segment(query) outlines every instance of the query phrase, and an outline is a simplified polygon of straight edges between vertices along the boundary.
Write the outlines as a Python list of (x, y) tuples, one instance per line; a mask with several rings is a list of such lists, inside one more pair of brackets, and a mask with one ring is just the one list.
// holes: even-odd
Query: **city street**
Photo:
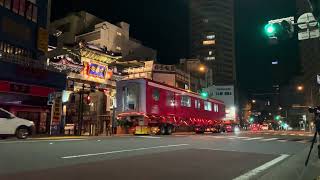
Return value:
[(113, 179), (311, 179), (316, 177), (313, 170), (319, 166), (319, 162), (315, 157), (315, 151), (312, 155), (308, 168), (304, 168), (304, 162), (310, 143), (311, 137), (307, 136), (280, 135), (260, 133), (225, 134), (206, 134), (202, 135), (184, 134), (178, 134), (170, 136), (126, 136), (82, 138), (52, 139), (32, 139), (23, 141), (12, 139), (0, 141), (0, 180), (31, 179), (104, 179), (108, 178)]

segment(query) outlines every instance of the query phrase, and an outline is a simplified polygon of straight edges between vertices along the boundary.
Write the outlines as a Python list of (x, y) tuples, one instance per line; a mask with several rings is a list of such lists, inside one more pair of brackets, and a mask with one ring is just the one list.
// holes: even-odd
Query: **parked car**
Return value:
[(15, 136), (20, 139), (24, 139), (28, 138), (28, 136), (32, 134), (34, 127), (34, 123), (35, 122), (24, 119), (16, 117), (15, 115), (1, 108), (0, 109), (0, 136), (1, 138), (5, 138), (9, 136)]

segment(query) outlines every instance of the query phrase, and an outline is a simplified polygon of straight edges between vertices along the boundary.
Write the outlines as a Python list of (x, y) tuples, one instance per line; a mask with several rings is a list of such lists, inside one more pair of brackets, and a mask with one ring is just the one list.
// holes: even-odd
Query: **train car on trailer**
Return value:
[(222, 101), (202, 97), (198, 94), (147, 79), (134, 79), (130, 80), (117, 81), (117, 117), (119, 121), (125, 122), (135, 129), (135, 134), (150, 134), (155, 133), (164, 135), (165, 134), (170, 134), (177, 129), (182, 127), (186, 127), (193, 130), (198, 133), (203, 133), (207, 131), (212, 132), (220, 131), (223, 118), (225, 117), (225, 107)]

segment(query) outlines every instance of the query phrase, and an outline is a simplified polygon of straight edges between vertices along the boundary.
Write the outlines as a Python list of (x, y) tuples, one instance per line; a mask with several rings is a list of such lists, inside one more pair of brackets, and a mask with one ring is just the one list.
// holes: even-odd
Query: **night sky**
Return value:
[[(52, 9), (52, 19), (60, 18), (72, 11), (76, 11), (85, 10), (101, 18), (114, 23), (120, 21), (127, 21), (131, 26), (131, 36), (141, 41), (146, 45), (158, 50), (158, 59), (161, 63), (172, 64), (176, 62), (181, 58), (188, 57), (189, 40), (188, 0), (109, 0), (105, 1), (99, 0), (53, 0)], [(238, 81), (241, 88), (246, 89), (267, 89), (272, 87), (272, 84), (280, 84), (284, 82), (291, 76), (298, 71), (298, 57), (297, 42), (295, 39), (282, 42), (278, 45), (274, 46), (270, 46), (263, 35), (263, 26), (268, 20), (283, 17), (295, 15), (295, 5), (294, 0), (236, 0), (235, 22), (236, 30), (236, 54)], [(279, 60), (279, 66), (271, 66), (272, 60)]]

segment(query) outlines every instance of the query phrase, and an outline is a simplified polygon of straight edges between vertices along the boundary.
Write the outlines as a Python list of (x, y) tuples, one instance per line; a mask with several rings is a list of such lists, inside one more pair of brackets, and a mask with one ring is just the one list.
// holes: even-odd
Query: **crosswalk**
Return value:
[(257, 137), (239, 136), (216, 136), (208, 135), (205, 135), (201, 136), (195, 136), (193, 137), (204, 139), (217, 139), (238, 140), (248, 142), (252, 141), (269, 142), (275, 141), (280, 142), (293, 142), (304, 143), (308, 143), (312, 140), (308, 139), (298, 139), (286, 138), (288, 139), (277, 137)]

